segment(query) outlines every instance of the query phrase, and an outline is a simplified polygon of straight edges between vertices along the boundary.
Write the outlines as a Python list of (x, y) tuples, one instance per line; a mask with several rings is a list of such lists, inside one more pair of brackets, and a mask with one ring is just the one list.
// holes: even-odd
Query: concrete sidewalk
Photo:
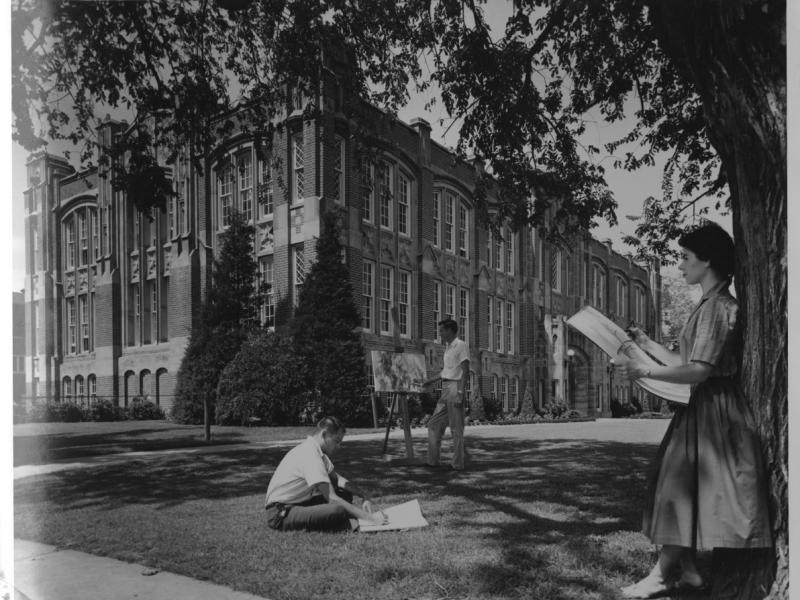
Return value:
[(264, 600), (260, 597), (237, 591), (218, 585), (113, 559), (70, 550), (60, 550), (53, 546), (15, 539), (14, 574), (15, 600), (214, 600)]

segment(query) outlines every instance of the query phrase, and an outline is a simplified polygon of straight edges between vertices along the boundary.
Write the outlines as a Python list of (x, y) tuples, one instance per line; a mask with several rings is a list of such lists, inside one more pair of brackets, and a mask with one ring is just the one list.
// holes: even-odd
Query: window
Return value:
[(492, 297), (488, 297), (488, 332), (487, 349), (491, 351), (494, 349), (494, 340), (495, 332), (493, 324), (494, 305), (494, 301)]
[(437, 247), (441, 246), (440, 237), (440, 227), (441, 195), (439, 191), (435, 191), (433, 198), (433, 245)]
[(492, 257), (493, 239), (493, 235), (491, 229), (487, 233), (486, 261), (488, 266), (492, 267)]
[(469, 345), (469, 329), (468, 325), (469, 305), (469, 290), (464, 288), (460, 288), (459, 318), (458, 320), (460, 337)]
[(241, 212), (246, 223), (253, 221), (253, 189), (252, 166), (252, 157), (249, 149), (247, 153), (240, 155), (238, 167), (239, 179), (239, 197)]
[(96, 377), (94, 374), (90, 374), (87, 379), (88, 397), (92, 403), (96, 400), (97, 396)]
[(506, 230), (505, 253), (506, 251), (505, 264), (506, 272), (514, 274), (514, 234), (508, 226)]
[(304, 148), (302, 135), (295, 135), (292, 139), (292, 185), (291, 189), (292, 195), (292, 202), (296, 203), (301, 201), (305, 196), (304, 159)]
[(262, 326), (270, 328), (275, 326), (275, 306), (273, 286), (274, 282), (273, 260), (273, 256), (263, 256), (258, 258), (259, 278), (259, 291), (262, 296), (262, 303), (260, 309), (261, 314), (260, 319)]
[[(100, 250), (99, 225), (97, 213), (93, 212), (91, 215), (92, 243), (93, 253), (94, 259), (96, 262), (100, 255)], [(36, 245), (38, 251), (38, 241)], [(38, 259), (36, 262), (38, 263)]]
[(222, 170), (218, 181), (219, 217), (220, 229), (227, 227), (229, 225), (233, 199), (234, 171), (233, 166), (229, 165)]
[(167, 204), (168, 211), (167, 218), (168, 238), (171, 240), (176, 234), (175, 212), (179, 194), (178, 190), (180, 182), (175, 181), (176, 195), (169, 198)]
[(101, 227), (102, 229), (102, 249), (107, 253), (109, 252), (110, 244), (109, 210), (109, 209), (105, 207), (102, 211)]
[(538, 255), (539, 259), (537, 267), (538, 271), (538, 278), (543, 280), (545, 276), (545, 258), (544, 247), (542, 237), (540, 233), (537, 233), (537, 250), (536, 254)]
[(497, 399), (498, 395), (498, 376), (496, 375), (492, 375), (491, 382), (491, 389), (490, 391), (492, 400), (493, 399)]
[(65, 224), (65, 264), (67, 269), (70, 269), (74, 267), (75, 259), (75, 230), (74, 217), (70, 217)]
[(387, 163), (384, 162), (380, 164), (379, 200), (380, 204), (380, 223), (381, 227), (391, 229), (393, 225), (393, 195), (392, 172), (392, 167)]
[(82, 295), (78, 297), (79, 307), (79, 320), (81, 336), (81, 351), (86, 352), (90, 351), (89, 324), (88, 299), (86, 295)]
[(552, 249), (551, 252), (551, 284), (553, 291), (562, 292), (561, 270), (562, 254), (560, 250)]
[(335, 136), (335, 143), (333, 161), (333, 179), (331, 192), (335, 202), (344, 203), (345, 199), (345, 179), (344, 175), (345, 155), (345, 146), (344, 139), (339, 136)]
[(76, 329), (76, 315), (75, 298), (66, 298), (65, 300), (67, 317), (67, 354), (74, 354), (77, 352)]
[(510, 380), (510, 404), (511, 408), (515, 411), (519, 408), (518, 385), (518, 378), (513, 376)]
[(619, 316), (625, 318), (628, 314), (627, 299), (628, 301), (628, 287), (626, 282), (621, 277), (617, 277), (617, 292), (616, 311)]
[(441, 313), (441, 283), (437, 281), (433, 281), (433, 293), (434, 297), (433, 300), (434, 332), (433, 339), (438, 339), (438, 323), (442, 320)]
[(88, 264), (89, 249), (88, 244), (87, 218), (85, 210), (82, 209), (77, 212), (79, 245), (80, 249), (79, 258), (79, 265), (84, 265)]
[(367, 157), (362, 157), (361, 164), (361, 186), (362, 208), (362, 219), (371, 223), (373, 218), (374, 196), (374, 166)]
[(79, 375), (75, 377), (75, 396), (76, 400), (81, 401), (83, 400), (85, 391), (84, 386), (84, 381), (82, 376)]
[(134, 334), (138, 335), (140, 330), (141, 316), (141, 299), (140, 290), (138, 285), (134, 285), (133, 290), (134, 318)]
[(593, 303), (597, 308), (601, 310), (605, 308), (606, 280), (606, 275), (603, 269), (600, 265), (595, 264), (593, 267)]
[(496, 346), (496, 351), (501, 353), (504, 351), (503, 336), (503, 309), (504, 305), (503, 300), (498, 298), (495, 303), (495, 324)]
[(398, 232), (409, 236), (411, 231), (410, 222), (411, 188), (410, 179), (401, 173), (399, 176), (398, 214)]
[(455, 200), (452, 194), (446, 193), (444, 223), (445, 228), (443, 236), (444, 240), (444, 250), (453, 251), (454, 245), (453, 241), (454, 229), (454, 204)]
[(466, 258), (468, 255), (468, 237), (467, 233), (468, 229), (468, 213), (466, 208), (463, 204), (459, 204), (458, 235), (459, 256)]
[[(187, 217), (186, 213), (190, 190), (190, 174), (188, 161), (182, 155), (178, 160), (176, 166), (176, 196), (174, 199), (176, 203), (174, 229), (170, 229), (170, 239), (176, 235), (180, 235), (186, 230)], [(173, 227), (171, 222), (170, 227)]]
[(158, 213), (157, 209), (154, 207), (150, 209), (150, 215), (145, 222), (148, 229), (149, 237), (149, 246), (154, 247), (158, 244), (158, 228), (159, 222), (157, 213)]
[(150, 336), (151, 343), (156, 343), (159, 339), (159, 330), (158, 326), (159, 318), (159, 301), (157, 280), (152, 282), (151, 293), (151, 316), (150, 320), (151, 332), (151, 338)]
[(446, 288), (445, 311), (445, 318), (449, 319), (453, 319), (456, 317), (455, 308), (455, 287), (451, 285), (447, 285)]
[(409, 336), (410, 332), (410, 325), (411, 319), (410, 308), (411, 286), (411, 281), (410, 272), (399, 270), (399, 318), (400, 334), (404, 336)]
[(300, 293), (305, 280), (306, 270), (304, 252), (304, 248), (302, 243), (293, 249), (294, 257), (294, 298), (295, 306), (298, 301)]
[(500, 397), (504, 413), (509, 411), (508, 392), (508, 377), (505, 375), (503, 375), (500, 381)]
[(71, 381), (70, 377), (64, 377), (62, 381), (62, 395), (63, 399), (67, 402), (72, 402), (72, 388)]
[(515, 350), (514, 345), (514, 303), (510, 302), (506, 302), (506, 309), (505, 321), (506, 329), (506, 350), (509, 354), (513, 354)]
[(362, 290), (362, 328), (367, 331), (372, 331), (373, 327), (373, 316), (374, 282), (374, 267), (373, 263), (365, 261), (363, 265)]
[(634, 287), (634, 319), (639, 326), (645, 325), (646, 318), (645, 301), (645, 292), (640, 286), (636, 285)]
[(259, 178), (259, 186), (258, 190), (259, 196), (260, 216), (265, 217), (273, 214), (274, 208), (274, 195), (272, 170), (269, 157), (265, 157), (261, 162)]
[(391, 328), (390, 311), (392, 296), (392, 269), (389, 267), (381, 267), (380, 290), (380, 310), (379, 314), (380, 322), (380, 329), (381, 333), (391, 333)]
[(503, 241), (500, 232), (496, 233), (498, 234), (493, 234), (494, 243), (493, 268), (500, 270), (503, 257)]

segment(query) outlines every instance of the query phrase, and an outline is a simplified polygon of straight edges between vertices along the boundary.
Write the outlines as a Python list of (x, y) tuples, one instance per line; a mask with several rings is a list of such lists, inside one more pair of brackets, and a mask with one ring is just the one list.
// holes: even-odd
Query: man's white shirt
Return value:
[[(306, 440), (288, 452), (281, 461), (275, 471), (269, 483), (265, 503), (299, 504), (312, 498), (314, 486), (320, 483), (330, 483), (330, 475), (334, 470), (333, 463), (323, 452), (315, 437), (309, 436)], [(344, 477), (338, 476), (338, 485), (343, 486), (345, 482)]]
[(445, 349), (441, 374), (441, 379), (461, 380), (463, 374), (461, 364), (465, 360), (470, 360), (469, 350), (466, 342), (457, 337), (446, 346)]

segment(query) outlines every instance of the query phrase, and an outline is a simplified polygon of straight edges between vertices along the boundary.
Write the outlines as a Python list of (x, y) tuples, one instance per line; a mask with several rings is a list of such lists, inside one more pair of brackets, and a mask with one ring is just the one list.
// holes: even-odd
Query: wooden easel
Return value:
[[(394, 459), (390, 462), (397, 465), (404, 464), (415, 464), (411, 430), (409, 415), (408, 400), (410, 393), (404, 392), (392, 392), (392, 397), (389, 415), (386, 425), (386, 429), (383, 446), (382, 453), (386, 458), (389, 436), (395, 411), (398, 407), (403, 424), (406, 454), (406, 459)], [(391, 308), (391, 316), (393, 323), (393, 331), (394, 351), (397, 353), (404, 353), (404, 348), (400, 342), (400, 336), (398, 312), (396, 307)]]

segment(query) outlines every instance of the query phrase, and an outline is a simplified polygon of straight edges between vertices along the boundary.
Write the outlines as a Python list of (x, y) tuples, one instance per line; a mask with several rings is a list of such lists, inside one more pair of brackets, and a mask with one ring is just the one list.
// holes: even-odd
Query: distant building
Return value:
[(13, 402), (18, 403), (22, 401), (26, 390), (25, 367), (26, 356), (25, 335), (25, 305), (24, 294), (21, 292), (12, 292), (12, 327), (13, 331), (12, 354), (13, 355), (12, 388)]
[[(300, 101), (281, 117), (286, 127), (274, 135), (272, 157), (260, 157), (244, 127), (221, 142), (207, 160), (201, 177), (184, 157), (169, 167), (176, 194), (163, 209), (143, 215), (95, 169), (77, 173), (64, 160), (45, 154), (33, 154), (28, 161), (28, 188), (25, 193), (27, 254), (26, 305), (28, 352), (31, 362), (27, 394), (57, 400), (89, 400), (104, 396), (124, 405), (141, 395), (167, 408), (172, 402), (176, 374), (210, 277), (210, 268), (232, 208), (243, 212), (256, 228), (254, 251), (260, 281), (271, 285), (260, 316), (264, 327), (280, 327), (288, 317), (278, 307), (292, 308), (314, 255), (323, 211), (338, 210), (343, 214), (344, 257), (362, 314), (363, 340), (366, 350), (393, 349), (391, 309), (398, 308), (400, 341), (406, 348), (424, 353), (431, 373), (441, 364), (442, 348), (436, 341), (436, 322), (448, 316), (457, 320), (472, 355), (469, 389), (500, 399), (506, 411), (514, 411), (529, 388), (538, 407), (557, 397), (588, 415), (610, 414), (610, 397), (633, 393), (617, 381), (612, 391), (608, 361), (580, 335), (565, 330), (564, 319), (588, 302), (626, 325), (632, 318), (652, 332), (660, 331), (660, 277), (657, 264), (644, 267), (588, 236), (565, 251), (552, 248), (536, 230), (504, 231), (495, 237), (478, 221), (473, 201), (475, 165), (454, 161), (453, 153), (431, 140), (429, 124), (420, 118), (407, 124), (394, 120), (368, 152), (351, 134), (352, 126), (340, 111), (341, 92), (328, 80), (318, 104), (326, 108), (318, 120), (304, 117)], [(101, 140), (110, 145), (127, 124), (108, 120), (97, 129)]]

